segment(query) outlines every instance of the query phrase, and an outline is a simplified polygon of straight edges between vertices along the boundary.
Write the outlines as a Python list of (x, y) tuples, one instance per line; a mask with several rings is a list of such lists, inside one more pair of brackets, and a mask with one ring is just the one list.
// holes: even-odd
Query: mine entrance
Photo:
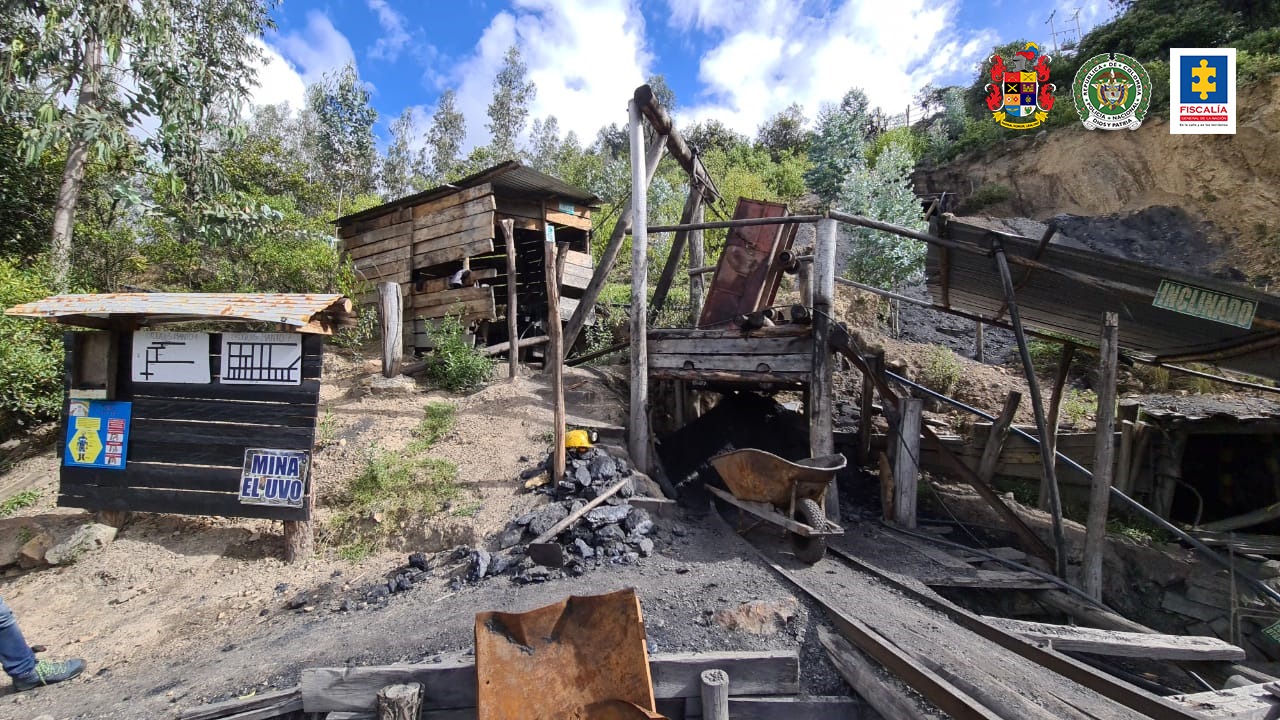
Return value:
[[(1177, 488), (1171, 510), (1172, 520), (1189, 524), (1196, 523), (1198, 515), (1201, 525), (1240, 516), (1280, 502), (1280, 432), (1230, 434), (1216, 433), (1189, 433), (1182, 461), (1182, 481)], [(1275, 519), (1242, 529), (1251, 533), (1280, 534), (1280, 519)]]

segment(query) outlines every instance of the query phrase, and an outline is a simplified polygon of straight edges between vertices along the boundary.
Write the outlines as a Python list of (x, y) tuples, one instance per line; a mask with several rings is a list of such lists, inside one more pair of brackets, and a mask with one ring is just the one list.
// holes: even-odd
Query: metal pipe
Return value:
[[(1280, 605), (1280, 593), (1256, 578), (1233, 567), (1232, 563), (1201, 541), (1166, 520), (1112, 485), (1110, 491), (1112, 498), (1119, 500), (1127, 507), (1170, 534), (1175, 536), (1223, 568), (1233, 570), (1256, 590)], [(993, 422), (997, 417), (911, 381), (886, 369), (885, 375), (900, 383), (948, 404)], [(1092, 473), (1074, 460), (1060, 452), (1055, 451), (1055, 459), (1080, 473), (1084, 478), (1092, 480)], [(1039, 439), (1012, 425), (1011, 432), (1039, 447)]]
[[(997, 240), (994, 244), (995, 258), (1001, 279), (1008, 309), (1030, 393), (1030, 397), (1037, 427), (1043, 447), (1053, 448), (1053, 439), (1047, 424), (1038, 381), (1022, 325), (1008, 264), (1002, 244)], [(1044, 482), (1049, 486), (1047, 493), (1052, 522), (1052, 531), (1056, 554), (1055, 571), (1061, 577), (1065, 577), (1067, 564), (1065, 534), (1063, 527), (1061, 500), (1057, 483), (1053, 455), (1042, 451), (1041, 456)]]
[(647, 228), (649, 233), (657, 233), (674, 232), (684, 230), (700, 230), (755, 226), (801, 224), (815, 222), (825, 219), (823, 215), (795, 215), (797, 216), (751, 218), (721, 221), (651, 226)]

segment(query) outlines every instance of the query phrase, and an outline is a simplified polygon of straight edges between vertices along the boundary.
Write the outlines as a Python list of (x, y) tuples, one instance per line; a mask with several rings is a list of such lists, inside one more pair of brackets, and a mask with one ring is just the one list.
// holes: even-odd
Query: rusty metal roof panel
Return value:
[[(1280, 298), (1236, 284), (1051, 242), (1040, 251), (1038, 242), (989, 223), (969, 218), (947, 218), (937, 225), (941, 236), (977, 252), (951, 250), (931, 244), (926, 264), (927, 280), (933, 301), (943, 306), (987, 317), (1007, 317), (1002, 288), (990, 251), (993, 241), (1000, 238), (1009, 257), (1035, 260), (1044, 267), (1033, 269), (1014, 263), (1011, 267), (1019, 308), (1025, 325), (1031, 329), (1096, 344), (1103, 312), (1118, 312), (1121, 347), (1163, 362), (1211, 362), (1221, 367), (1280, 380)], [(1251, 328), (1238, 327), (1157, 307), (1154, 302), (1162, 280), (1181, 283), (1248, 300), (1257, 306)]]
[(244, 294), (222, 293), (113, 293), (109, 294), (77, 294), (59, 295), (8, 308), (5, 315), (41, 318), (73, 325), (93, 325), (90, 319), (135, 318), (145, 323), (220, 319), (224, 320), (281, 323), (305, 332), (328, 333), (321, 326), (346, 324), (351, 318), (351, 302), (339, 294)]
[(345, 226), (358, 221), (380, 216), (386, 213), (405, 207), (418, 205), (469, 188), (487, 183), (491, 184), (496, 192), (515, 197), (538, 199), (557, 197), (567, 199), (583, 205), (595, 206), (600, 198), (589, 192), (513, 160), (489, 168), (457, 181), (398, 199), (361, 212), (339, 218), (334, 222), (339, 226)]

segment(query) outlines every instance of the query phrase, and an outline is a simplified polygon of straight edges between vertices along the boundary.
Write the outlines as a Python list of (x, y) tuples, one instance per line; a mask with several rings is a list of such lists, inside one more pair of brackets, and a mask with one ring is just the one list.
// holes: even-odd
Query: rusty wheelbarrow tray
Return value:
[(717, 497), (763, 520), (779, 526), (788, 531), (798, 558), (809, 563), (818, 562), (825, 554), (825, 536), (844, 534), (843, 528), (826, 518), (825, 501), (827, 489), (838, 471), (846, 466), (848, 460), (841, 454), (822, 456), (793, 462), (762, 450), (742, 449), (712, 458), (711, 462), (731, 492), (710, 486), (706, 488)]

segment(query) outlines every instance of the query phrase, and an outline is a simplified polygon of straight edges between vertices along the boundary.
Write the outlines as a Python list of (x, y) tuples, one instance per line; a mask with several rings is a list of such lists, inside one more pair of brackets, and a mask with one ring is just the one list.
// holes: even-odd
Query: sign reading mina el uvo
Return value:
[(1257, 305), (1251, 301), (1216, 291), (1184, 284), (1168, 280), (1162, 280), (1153, 303), (1157, 307), (1200, 318), (1247, 329), (1251, 328)]
[(298, 451), (248, 448), (245, 452), (245, 458), (240, 486), (239, 501), (246, 504), (301, 507), (303, 503), (309, 458), (306, 451)]

